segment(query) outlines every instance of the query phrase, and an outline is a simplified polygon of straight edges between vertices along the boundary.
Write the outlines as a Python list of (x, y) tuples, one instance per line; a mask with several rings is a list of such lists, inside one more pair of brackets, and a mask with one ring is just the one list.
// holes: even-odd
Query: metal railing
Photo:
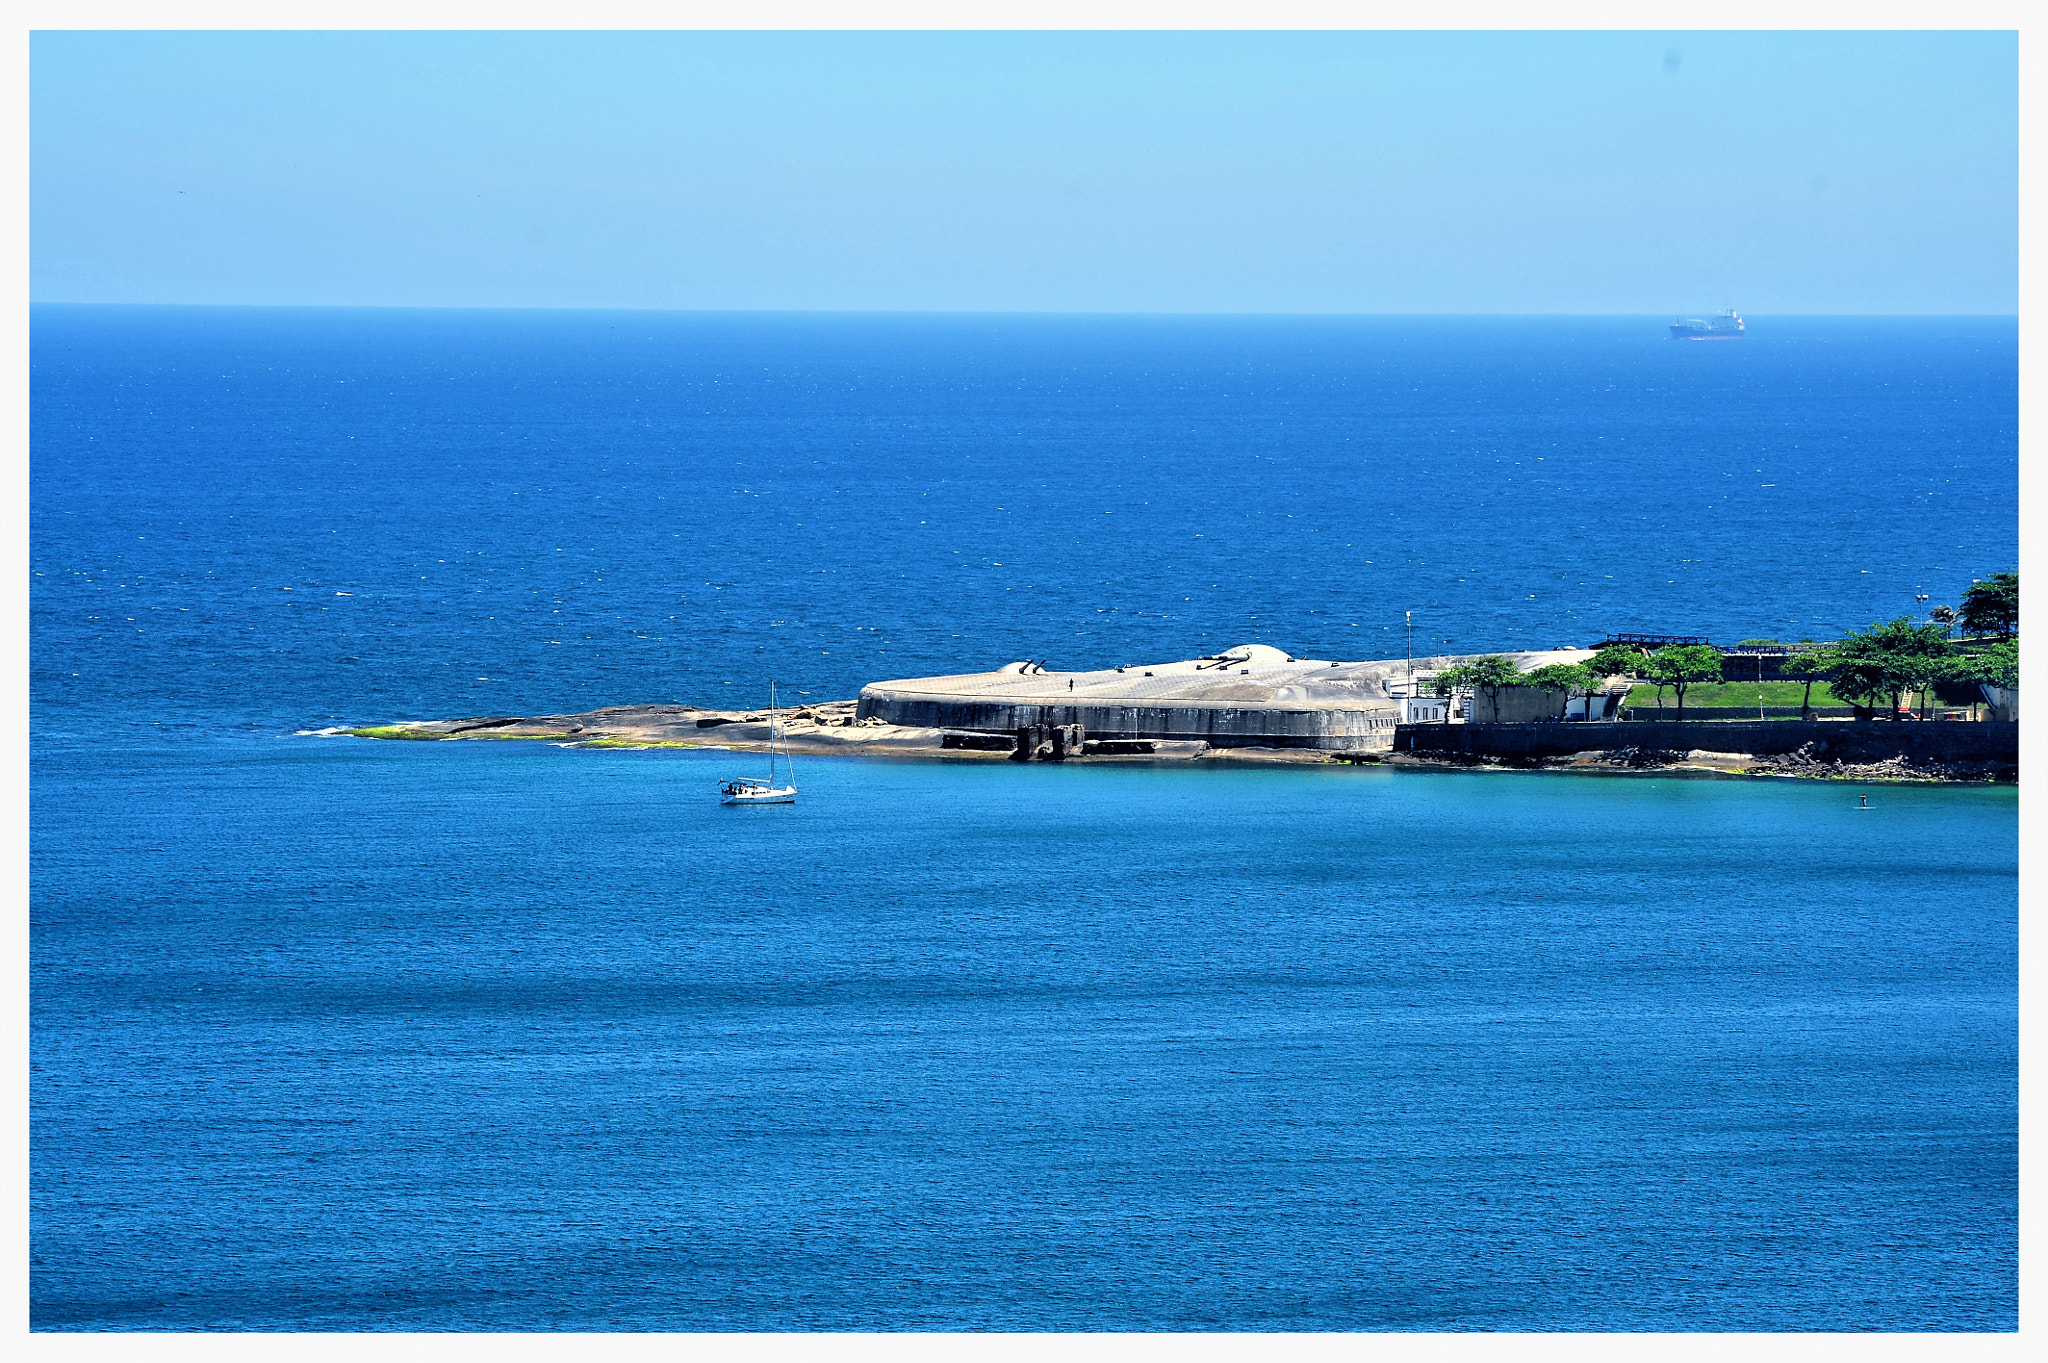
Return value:
[(1618, 645), (1649, 649), (1671, 646), (1686, 646), (1711, 645), (1705, 636), (1682, 636), (1662, 634), (1612, 633), (1595, 646), (1595, 650), (1612, 645)]

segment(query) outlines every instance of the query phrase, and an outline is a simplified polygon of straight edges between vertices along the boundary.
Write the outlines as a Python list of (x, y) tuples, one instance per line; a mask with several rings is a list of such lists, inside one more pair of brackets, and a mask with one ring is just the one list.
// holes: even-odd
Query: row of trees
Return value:
[(1805, 683), (1802, 714), (1809, 711), (1813, 683), (1825, 680), (1835, 695), (1876, 709), (1881, 701), (1896, 720), (1908, 695), (1919, 692), (1924, 706), (1927, 692), (1944, 687), (1972, 687), (1981, 684), (2010, 688), (2018, 686), (2018, 644), (2010, 639), (1971, 651), (1959, 650), (1947, 637), (1947, 629), (1939, 622), (1917, 626), (1904, 616), (1847, 635), (1834, 643), (1802, 646), (1787, 655), (1779, 674)]
[[(1895, 720), (1907, 695), (1944, 686), (1972, 686), (1981, 683), (2010, 688), (2018, 685), (2018, 645), (2009, 640), (1966, 652), (1955, 647), (1941, 624), (1916, 625), (1903, 616), (1830, 643), (1794, 645), (1779, 670), (1780, 677), (1804, 682), (1802, 716), (1810, 714), (1813, 684), (1825, 680), (1835, 695), (1876, 709), (1882, 699)], [(1435, 693), (1444, 697), (1463, 690), (1485, 700), (1497, 720), (1500, 692), (1512, 687), (1533, 687), (1563, 693), (1565, 710), (1574, 698), (1591, 700), (1614, 675), (1671, 687), (1677, 697), (1677, 715), (1682, 721), (1686, 690), (1693, 685), (1722, 679), (1722, 654), (1708, 645), (1670, 646), (1650, 652), (1612, 644), (1582, 664), (1555, 664), (1525, 672), (1510, 657), (1486, 656), (1436, 674)]]
[[(1961, 611), (1939, 606), (1929, 612), (1929, 623), (1917, 625), (1905, 616), (1852, 633), (1833, 643), (1795, 645), (1779, 668), (1779, 675), (1805, 682), (1801, 713), (1810, 712), (1813, 683), (1825, 680), (1835, 695), (1877, 709), (1881, 701), (1896, 720), (1908, 695), (1919, 692), (1923, 709), (1929, 692), (1947, 689), (1974, 693), (1979, 684), (2016, 689), (2018, 682), (2019, 576), (2014, 571), (1996, 573), (1972, 583), (1964, 594)], [(1999, 642), (1960, 650), (1948, 637), (1956, 626), (1979, 639), (1992, 638)]]
[(1550, 665), (1524, 673), (1510, 657), (1488, 656), (1439, 672), (1434, 682), (1438, 696), (1465, 690), (1485, 699), (1497, 719), (1500, 692), (1511, 687), (1534, 687), (1563, 693), (1565, 710), (1573, 699), (1583, 697), (1590, 703), (1612, 676), (1622, 676), (1671, 686), (1677, 695), (1679, 718), (1683, 713), (1685, 691), (1691, 684), (1721, 679), (1721, 653), (1709, 646), (1672, 646), (1649, 652), (1614, 644), (1583, 663)]

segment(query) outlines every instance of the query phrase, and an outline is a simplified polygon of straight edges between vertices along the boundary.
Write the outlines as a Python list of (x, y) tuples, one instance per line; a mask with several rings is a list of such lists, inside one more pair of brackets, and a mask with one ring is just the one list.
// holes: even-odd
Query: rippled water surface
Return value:
[(35, 318), (32, 502), (31, 1322), (40, 1329), (2013, 1329), (2016, 1323), (2016, 795), (2012, 790), (1555, 775), (804, 761), (794, 808), (722, 810), (713, 783), (755, 757), (315, 738), (325, 724), (653, 700), (758, 700), (769, 676), (825, 699), (872, 679), (1044, 656), (1056, 666), (1170, 657), (1252, 639), (1339, 658), (1398, 652), (1398, 610), (1461, 649), (1580, 642), (1610, 628), (1796, 634), (1867, 622), (2013, 561), (2013, 334), (2010, 323), (1785, 322), (1733, 347), (1673, 346), (1635, 322), (1126, 322), (50, 312)]

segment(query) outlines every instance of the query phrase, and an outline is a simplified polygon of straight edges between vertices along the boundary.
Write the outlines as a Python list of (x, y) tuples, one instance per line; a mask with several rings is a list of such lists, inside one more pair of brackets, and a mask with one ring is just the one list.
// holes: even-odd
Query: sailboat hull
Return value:
[(777, 788), (753, 788), (727, 792), (722, 795), (721, 803), (727, 805), (749, 805), (794, 804), (798, 790), (792, 786)]

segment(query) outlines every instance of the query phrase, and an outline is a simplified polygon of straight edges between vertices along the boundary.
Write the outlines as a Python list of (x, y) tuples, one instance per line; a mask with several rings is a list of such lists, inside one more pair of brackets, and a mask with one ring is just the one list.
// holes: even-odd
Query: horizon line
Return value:
[[(234, 302), (165, 302), (30, 300), (29, 308), (128, 309), (254, 311), (566, 313), (733, 316), (1191, 318), (1408, 319), (1435, 318), (1604, 319), (1638, 319), (1681, 315), (1673, 311), (1364, 311), (1140, 309), (859, 308), (660, 307), (616, 305)], [(1749, 313), (1746, 317), (1805, 318), (2019, 320), (2018, 309), (2012, 311), (1794, 312)]]

